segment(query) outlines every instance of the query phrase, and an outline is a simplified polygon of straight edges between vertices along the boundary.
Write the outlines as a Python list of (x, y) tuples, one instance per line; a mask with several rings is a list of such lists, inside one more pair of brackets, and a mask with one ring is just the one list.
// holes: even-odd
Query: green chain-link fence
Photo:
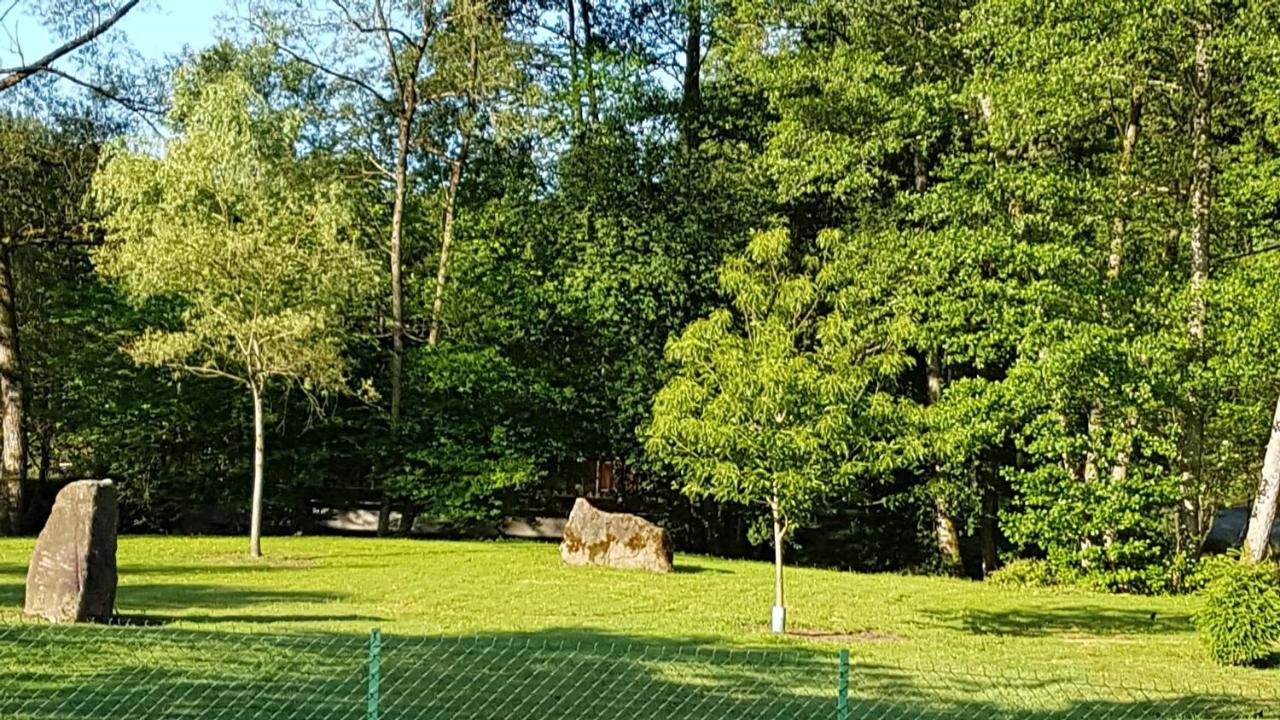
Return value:
[(1193, 692), (1164, 688), (1138, 688), (1073, 678), (878, 664), (832, 649), (747, 650), (681, 644), (601, 641), (598, 635), (580, 640), (509, 636), (480, 638), (401, 637), (394, 635), (276, 635), (198, 632), (167, 628), (56, 626), (25, 624), (0, 629), (0, 717), (4, 720), (136, 719), (267, 720), (499, 720), (804, 720), (1013, 718), (1047, 720), (1205, 718), (1280, 718), (1280, 699), (1249, 694), (1247, 687)]

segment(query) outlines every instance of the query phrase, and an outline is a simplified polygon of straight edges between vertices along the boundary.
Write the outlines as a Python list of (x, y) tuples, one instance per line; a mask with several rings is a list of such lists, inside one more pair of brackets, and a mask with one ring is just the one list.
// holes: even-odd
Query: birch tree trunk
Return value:
[[(943, 570), (947, 575), (958, 576), (963, 574), (963, 565), (960, 544), (960, 538), (957, 525), (944, 499), (935, 492), (934, 499), (934, 533)], [(940, 400), (943, 384), (941, 352), (932, 350), (928, 355), (926, 363), (926, 380), (927, 402), (929, 406), (936, 405)], [(942, 468), (935, 466), (935, 472), (940, 473)]]
[(773, 538), (775, 562), (775, 599), (772, 614), (771, 630), (776, 633), (784, 633), (785, 629), (784, 581), (783, 577), (785, 528), (776, 492), (771, 501), (773, 528)]
[[(1107, 261), (1106, 282), (1109, 287), (1120, 277), (1124, 252), (1127, 227), (1126, 208), (1131, 195), (1131, 176), (1133, 159), (1139, 134), (1144, 104), (1144, 87), (1139, 84), (1132, 87), (1128, 112), (1121, 140), (1121, 145), (1116, 168), (1116, 190), (1114, 214), (1112, 219)], [(1091, 439), (1103, 429), (1104, 418), (1102, 401), (1095, 398), (1091, 404), (1088, 419), (1088, 432)], [(1110, 474), (1113, 480), (1123, 480), (1127, 473), (1130, 452), (1126, 449), (1118, 452), (1113, 460)], [(1095, 481), (1099, 478), (1098, 458), (1095, 450), (1090, 450), (1085, 459), (1084, 476), (1086, 483)], [(1103, 321), (1110, 321), (1112, 316), (1110, 307), (1103, 305)], [(1126, 447), (1132, 443), (1130, 432), (1124, 432)], [(1127, 421), (1123, 430), (1131, 430)]]
[[(1211, 189), (1212, 161), (1210, 153), (1212, 75), (1210, 49), (1213, 31), (1209, 8), (1203, 8), (1204, 15), (1197, 24), (1194, 70), (1197, 98), (1191, 125), (1193, 163), (1189, 198), (1191, 221), (1189, 236), (1191, 257), (1187, 330), (1190, 348), (1194, 358), (1201, 358), (1203, 349), (1206, 311), (1205, 291), (1209, 270), (1209, 238), (1212, 198)], [(1187, 406), (1182, 415), (1182, 439), (1179, 456), (1181, 495), (1178, 541), (1180, 549), (1188, 550), (1198, 543), (1202, 533), (1200, 501), (1204, 423), (1203, 410), (1198, 399), (1192, 395), (1187, 397)]]
[(253, 402), (254, 420), (253, 480), (249, 555), (255, 559), (262, 556), (261, 543), (262, 507), (264, 484), (264, 470), (265, 436), (262, 397), (262, 389), (257, 382), (250, 380), (250, 386)]
[(1269, 548), (1269, 541), (1276, 515), (1277, 500), (1280, 495), (1280, 400), (1278, 400), (1273, 417), (1256, 497), (1252, 506), (1245, 542), (1244, 556), (1247, 561), (1255, 563), (1261, 562), (1267, 555)]
[(12, 247), (6, 244), (0, 244), (0, 409), (3, 413), (2, 426), (3, 448), (0, 454), (0, 534), (14, 534), (21, 531), (22, 491), (26, 470), (26, 448), (23, 373), (12, 263)]

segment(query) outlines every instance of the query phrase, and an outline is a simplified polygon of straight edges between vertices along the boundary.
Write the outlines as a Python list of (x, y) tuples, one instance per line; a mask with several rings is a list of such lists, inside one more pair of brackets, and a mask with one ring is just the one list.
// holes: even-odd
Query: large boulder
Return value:
[(671, 572), (673, 552), (665, 531), (660, 527), (635, 515), (600, 511), (583, 498), (578, 498), (564, 529), (560, 550), (563, 561), (570, 565), (600, 565), (617, 568), (638, 569), (662, 573)]
[(110, 480), (89, 480), (70, 483), (59, 492), (50, 516), (38, 538), (28, 567), (24, 614), (60, 623), (108, 620), (113, 614), (117, 582), (116, 558), (118, 509), (115, 489)]

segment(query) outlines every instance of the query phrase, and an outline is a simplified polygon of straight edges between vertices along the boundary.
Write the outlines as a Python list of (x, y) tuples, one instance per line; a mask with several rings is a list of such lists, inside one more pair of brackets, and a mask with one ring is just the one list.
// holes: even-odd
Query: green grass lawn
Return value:
[[(136, 621), (163, 622), (163, 627), (52, 628), (20, 618), (28, 540), (0, 540), (0, 715), (6, 718), (119, 717), (126, 702), (163, 709), (128, 717), (363, 717), (367, 633), (377, 626), (384, 636), (384, 717), (618, 717), (617, 698), (645, 705), (653, 718), (828, 717), (833, 709), (837, 647), (851, 650), (853, 717), (1078, 717), (1232, 717), (1247, 704), (1233, 697), (1280, 700), (1280, 670), (1219, 669), (1207, 659), (1191, 627), (1194, 599), (1001, 589), (964, 580), (793, 569), (787, 574), (791, 627), (815, 637), (778, 639), (767, 633), (772, 569), (768, 564), (680, 555), (670, 576), (561, 566), (555, 545), (518, 542), (450, 542), (301, 537), (268, 539), (262, 561), (249, 561), (241, 538), (121, 538), (118, 612)], [(1198, 714), (1175, 715), (1166, 703), (1172, 699)], [(233, 711), (208, 712), (210, 697)]]

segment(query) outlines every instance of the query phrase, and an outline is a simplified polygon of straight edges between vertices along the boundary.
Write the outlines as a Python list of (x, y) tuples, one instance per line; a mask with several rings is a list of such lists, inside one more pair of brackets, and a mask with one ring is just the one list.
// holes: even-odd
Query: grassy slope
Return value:
[[(267, 559), (253, 563), (243, 556), (243, 540), (236, 538), (128, 538), (121, 539), (119, 612), (170, 619), (164, 631), (267, 632), (338, 632), (361, 636), (377, 625), (388, 638), (437, 636), (679, 644), (721, 647), (776, 645), (828, 653), (834, 646), (807, 640), (774, 640), (765, 630), (771, 597), (770, 565), (690, 556), (677, 557), (678, 572), (667, 576), (561, 566), (555, 545), (517, 542), (439, 542), (326, 538), (276, 538), (266, 542)], [(1082, 592), (1021, 592), (960, 580), (793, 569), (788, 574), (792, 628), (847, 633), (855, 665), (934, 666), (941, 672), (986, 672), (1077, 676), (1126, 685), (1159, 685), (1216, 692), (1245, 685), (1280, 698), (1280, 670), (1223, 670), (1207, 661), (1190, 626), (1193, 599), (1102, 595)], [(30, 540), (4, 540), (0, 542), (0, 624), (19, 623), (22, 585)]]

